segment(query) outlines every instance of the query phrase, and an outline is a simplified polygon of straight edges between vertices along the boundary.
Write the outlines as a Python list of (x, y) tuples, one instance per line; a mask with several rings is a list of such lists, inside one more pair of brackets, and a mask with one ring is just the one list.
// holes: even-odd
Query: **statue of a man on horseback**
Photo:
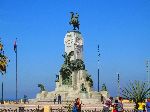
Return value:
[(73, 12), (69, 12), (71, 13), (71, 19), (69, 23), (71, 25), (72, 24), (74, 28), (73, 30), (76, 30), (76, 27), (79, 31), (79, 24), (80, 26), (78, 18), (79, 16), (77, 12), (75, 16)]

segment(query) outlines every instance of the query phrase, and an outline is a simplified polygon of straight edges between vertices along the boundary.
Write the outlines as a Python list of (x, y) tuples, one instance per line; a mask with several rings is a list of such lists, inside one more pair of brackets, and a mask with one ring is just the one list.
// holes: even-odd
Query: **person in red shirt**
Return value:
[(123, 102), (122, 104), (123, 98), (121, 97), (119, 97), (119, 101), (117, 106), (119, 106), (117, 108), (118, 112), (123, 112), (124, 111), (123, 106)]
[(80, 98), (77, 98), (76, 100), (77, 112), (81, 112), (81, 104), (83, 103), (80, 102)]
[(117, 112), (118, 100), (115, 100), (115, 102), (113, 106), (113, 112)]

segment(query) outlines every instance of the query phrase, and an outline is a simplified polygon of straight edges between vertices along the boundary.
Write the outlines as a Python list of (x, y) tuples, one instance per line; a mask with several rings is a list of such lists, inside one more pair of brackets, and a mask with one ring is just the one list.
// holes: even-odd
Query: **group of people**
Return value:
[[(113, 102), (115, 103), (112, 103), (113, 99), (113, 97), (111, 97), (105, 101), (103, 108), (103, 112), (110, 112), (110, 107), (114, 107), (113, 108), (112, 112), (123, 112), (124, 110), (122, 100), (123, 102), (123, 98), (121, 97), (120, 97)], [(136, 107), (138, 112), (150, 112), (150, 98), (148, 98), (146, 104), (144, 100), (144, 102), (141, 102), (137, 103)]]
[(72, 112), (81, 112), (81, 104), (83, 103), (80, 102), (80, 98), (76, 98), (78, 99), (75, 99), (75, 102), (73, 106)]
[[(106, 99), (104, 103), (103, 101), (103, 108), (102, 112), (110, 112), (110, 107), (114, 108), (113, 109), (112, 112), (123, 112), (124, 110), (122, 100), (123, 102), (123, 98), (122, 97), (118, 97), (120, 98), (114, 100), (114, 104), (112, 101), (113, 101), (113, 97), (109, 97), (111, 98)], [(140, 112), (150, 112), (150, 98), (148, 98), (146, 103), (144, 102), (139, 102), (137, 105), (137, 111)], [(81, 112), (81, 105), (82, 103), (80, 102), (80, 98), (76, 98), (78, 99), (75, 99), (75, 102), (72, 109), (72, 112)], [(54, 100), (54, 105), (57, 100), (58, 97), (58, 105), (59, 104), (61, 104), (61, 98), (60, 94), (57, 96), (55, 93)]]
[(103, 108), (103, 112), (110, 112), (110, 107), (113, 107), (113, 112), (123, 112), (124, 110), (122, 101), (123, 99), (124, 98), (120, 97), (119, 98), (115, 100), (114, 104), (112, 103), (113, 99), (113, 97), (111, 97), (107, 99), (104, 104)]
[(54, 105), (56, 102), (58, 98), (58, 104), (61, 104), (61, 95), (59, 93), (58, 96), (55, 94), (54, 99)]
[(145, 111), (150, 112), (150, 98), (148, 98), (146, 104), (143, 100), (143, 102), (141, 101), (140, 103), (139, 101), (137, 105), (136, 105), (138, 109), (138, 112), (147, 112)]

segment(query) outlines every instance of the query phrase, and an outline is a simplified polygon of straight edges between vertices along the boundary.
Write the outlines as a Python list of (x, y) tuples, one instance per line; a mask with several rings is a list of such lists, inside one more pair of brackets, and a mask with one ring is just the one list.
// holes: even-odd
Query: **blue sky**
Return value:
[(111, 95), (116, 97), (117, 93), (117, 77), (116, 73), (120, 73), (121, 87), (123, 87), (131, 80), (139, 80), (146, 81), (147, 79), (145, 64), (146, 59), (150, 59), (150, 1), (148, 0), (79, 0), (69, 0), (71, 1), (63, 0), (0, 0), (0, 36), (2, 39), (4, 45), (5, 53), (9, 58), (10, 62), (8, 67), (6, 76), (4, 78), (0, 77), (0, 82), (4, 79), (4, 88), (5, 98), (15, 98), (15, 54), (13, 50), (13, 45), (15, 38), (18, 38), (18, 61), (19, 95), (20, 99), (25, 93), (30, 98), (34, 98), (39, 90), (37, 86), (38, 83), (43, 83), (46, 87), (47, 90), (52, 91), (55, 87), (55, 74), (58, 73), (63, 62), (63, 57), (61, 56), (64, 52), (64, 45), (63, 40), (66, 32), (72, 30), (72, 27), (68, 24), (70, 17), (70, 13), (71, 11), (79, 13), (80, 27), (80, 31), (84, 39), (84, 59), (86, 66), (86, 68), (92, 76), (94, 83), (94, 90), (97, 90), (97, 45), (100, 44), (100, 51), (101, 55), (100, 60), (100, 84), (105, 83)]

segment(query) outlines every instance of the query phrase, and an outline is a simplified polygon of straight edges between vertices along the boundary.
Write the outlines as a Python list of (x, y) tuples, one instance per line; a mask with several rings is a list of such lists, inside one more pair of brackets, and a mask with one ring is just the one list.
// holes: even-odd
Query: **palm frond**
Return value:
[(122, 89), (122, 93), (121, 93), (123, 97), (134, 101), (136, 103), (144, 101), (145, 99), (149, 97), (150, 93), (150, 88), (149, 88), (147, 83), (142, 82), (138, 81), (133, 81), (135, 82), (130, 82), (126, 87)]

